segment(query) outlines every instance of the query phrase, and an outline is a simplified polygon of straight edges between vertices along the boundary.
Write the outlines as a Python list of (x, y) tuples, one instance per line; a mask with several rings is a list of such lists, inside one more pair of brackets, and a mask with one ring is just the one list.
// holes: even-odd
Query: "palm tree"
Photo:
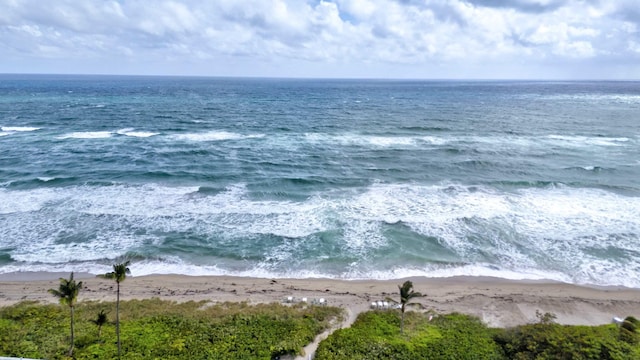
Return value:
[(96, 318), (91, 320), (91, 322), (95, 324), (98, 328), (98, 339), (99, 337), (100, 339), (101, 335), (102, 326), (106, 324), (108, 320), (107, 318), (107, 314), (103, 308), (99, 313), (98, 313)]
[(412, 282), (407, 280), (403, 284), (398, 286), (400, 294), (400, 302), (392, 299), (387, 300), (400, 305), (401, 315), (401, 323), (400, 328), (401, 334), (403, 333), (404, 321), (405, 309), (407, 306), (418, 305), (416, 304), (412, 304), (411, 301), (416, 298), (424, 296), (421, 293), (413, 291), (413, 286)]
[(82, 281), (77, 283), (74, 279), (73, 272), (70, 273), (70, 279), (60, 278), (60, 284), (58, 289), (50, 289), (47, 291), (59, 299), (60, 304), (69, 306), (71, 315), (70, 326), (70, 341), (71, 343), (69, 351), (69, 356), (72, 357), (74, 348), (74, 308), (78, 294), (83, 285)]
[(105, 278), (115, 280), (117, 284), (116, 316), (116, 330), (117, 340), (118, 354), (118, 358), (120, 358), (121, 354), (120, 327), (119, 316), (120, 285), (120, 283), (126, 279), (126, 275), (131, 273), (128, 267), (131, 261), (127, 261), (119, 264), (113, 264), (113, 271), (105, 274), (104, 275)]

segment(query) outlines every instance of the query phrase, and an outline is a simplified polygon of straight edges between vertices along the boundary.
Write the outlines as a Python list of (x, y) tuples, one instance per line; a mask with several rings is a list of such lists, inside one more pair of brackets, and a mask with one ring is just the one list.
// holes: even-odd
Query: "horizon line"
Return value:
[(638, 82), (640, 79), (593, 78), (576, 79), (574, 78), (542, 78), (538, 79), (530, 78), (443, 78), (434, 77), (430, 78), (388, 77), (325, 77), (315, 76), (303, 77), (293, 76), (289, 77), (285, 76), (262, 76), (240, 75), (227, 76), (223, 75), (204, 75), (182, 74), (130, 74), (124, 73), (120, 74), (100, 73), (43, 73), (35, 72), (31, 73), (15, 72), (0, 72), (0, 76), (74, 76), (119, 77), (174, 78), (207, 78), (214, 79), (279, 80), (321, 80), (370, 81), (442, 81), (446, 82), (463, 81), (477, 82), (502, 81), (508, 82), (512, 81), (516, 82), (520, 81), (543, 82)]

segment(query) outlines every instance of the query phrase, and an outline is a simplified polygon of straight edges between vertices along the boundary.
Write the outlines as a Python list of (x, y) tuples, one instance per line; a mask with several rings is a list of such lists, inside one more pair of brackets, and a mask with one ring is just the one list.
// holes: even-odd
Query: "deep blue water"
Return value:
[(106, 272), (114, 261), (130, 258), (134, 275), (153, 273), (220, 274), (297, 277), (396, 278), (407, 276), (489, 275), (509, 278), (550, 279), (587, 284), (640, 286), (640, 82), (580, 82), (312, 80), (15, 75), (0, 75), (0, 272), (38, 270)]

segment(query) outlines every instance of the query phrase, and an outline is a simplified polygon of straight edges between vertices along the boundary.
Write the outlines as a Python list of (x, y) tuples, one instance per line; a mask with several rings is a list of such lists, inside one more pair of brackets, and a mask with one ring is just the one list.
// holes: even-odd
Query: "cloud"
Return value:
[(66, 61), (69, 67), (95, 73), (115, 73), (123, 71), (139, 73), (171, 73), (213, 75), (286, 76), (291, 74), (313, 76), (353, 76), (447, 77), (481, 73), (483, 77), (504, 77), (544, 72), (544, 67), (555, 66), (554, 73), (574, 67), (579, 60), (598, 77), (604, 76), (602, 63), (615, 64), (617, 69), (626, 69), (629, 76), (640, 77), (638, 53), (640, 14), (635, 0), (590, 1), (586, 0), (320, 0), (221, 0), (204, 2), (193, 0), (158, 0), (151, 3), (141, 0), (51, 0), (44, 7), (40, 0), (5, 0), (0, 17), (0, 46), (5, 50), (4, 59), (0, 59), (0, 71), (57, 72), (65, 70), (60, 64)]
[(467, 2), (475, 6), (481, 6), (494, 8), (513, 9), (517, 11), (529, 13), (544, 13), (556, 10), (570, 1), (564, 0), (467, 0)]

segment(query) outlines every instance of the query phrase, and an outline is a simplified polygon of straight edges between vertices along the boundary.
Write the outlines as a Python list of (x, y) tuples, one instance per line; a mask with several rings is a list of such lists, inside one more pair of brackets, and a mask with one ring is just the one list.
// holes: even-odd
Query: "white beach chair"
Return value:
[(324, 298), (320, 298), (318, 301), (319, 305), (324, 305), (322, 306), (326, 305), (326, 300)]
[(389, 302), (385, 301), (383, 303), (383, 307), (385, 310), (389, 309)]
[(376, 309), (377, 307), (377, 301), (376, 303), (375, 301), (371, 303), (371, 309)]
[(301, 300), (301, 302), (307, 303), (307, 298), (305, 297), (304, 296)]
[(383, 307), (383, 301), (379, 300), (378, 302), (377, 300), (377, 307), (378, 309), (382, 309)]

